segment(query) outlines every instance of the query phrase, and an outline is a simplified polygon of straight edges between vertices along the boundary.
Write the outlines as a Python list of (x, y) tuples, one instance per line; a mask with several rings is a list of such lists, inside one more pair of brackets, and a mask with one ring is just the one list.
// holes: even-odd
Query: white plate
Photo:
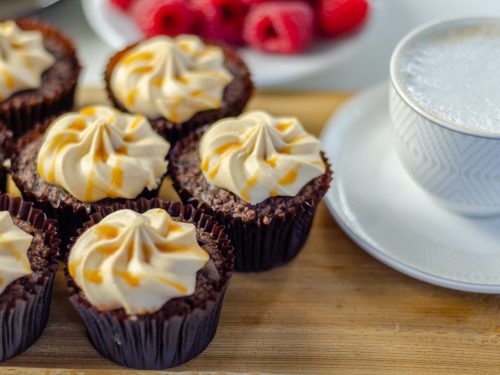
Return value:
[[(315, 43), (312, 49), (303, 55), (283, 56), (263, 53), (247, 48), (242, 48), (242, 54), (252, 73), (252, 77), (257, 86), (264, 87), (280, 84), (295, 80), (326, 68), (330, 69), (346, 59), (363, 46), (368, 36), (377, 22), (376, 19), (381, 12), (383, 1), (377, 0), (372, 0), (372, 11), (368, 21), (362, 30), (351, 36), (333, 41), (324, 41)], [(108, 0), (83, 0), (82, 5), (87, 21), (99, 37), (108, 44), (116, 49), (120, 49), (142, 38), (141, 33), (133, 22), (125, 13), (115, 10), (109, 5)]]
[(47, 7), (60, 0), (17, 0), (15, 1), (0, 1), (0, 13), (3, 19), (4, 18), (22, 16), (29, 15), (39, 10)]
[(335, 171), (333, 187), (326, 196), (327, 205), (338, 223), (355, 242), (369, 253), (381, 261), (405, 274), (430, 283), (459, 290), (487, 293), (500, 293), (500, 217), (477, 219), (460, 216), (437, 205), (407, 174), (397, 156), (393, 144), (393, 135), (388, 112), (388, 85), (384, 84), (370, 89), (353, 99), (330, 119), (322, 135), (322, 142)]

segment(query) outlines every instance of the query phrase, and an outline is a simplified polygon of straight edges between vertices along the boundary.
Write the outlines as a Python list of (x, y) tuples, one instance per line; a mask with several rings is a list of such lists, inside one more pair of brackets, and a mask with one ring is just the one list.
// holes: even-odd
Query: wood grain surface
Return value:
[[(260, 274), (236, 274), (227, 293), (216, 337), (206, 351), (193, 360), (175, 369), (186, 373), (211, 372), (219, 374), (229, 372), (299, 374), (412, 374), (435, 373), (464, 374), (500, 374), (500, 297), (457, 292), (429, 285), (403, 275), (378, 262), (364, 252), (341, 231), (322, 204), (319, 210), (307, 244), (299, 256), (287, 266)], [(64, 280), (59, 275), (54, 292), (50, 321), (40, 340), (24, 353), (2, 364), (0, 374), (135, 374), (139, 371), (124, 369), (101, 357), (88, 342), (82, 323), (67, 301)], [(262, 108), (278, 115), (297, 115), (312, 133), (318, 134), (328, 117), (348, 96), (339, 94), (301, 94), (259, 93), (251, 104), (251, 108)], [(80, 103), (96, 103), (104, 100), (102, 91), (86, 89), (80, 93)], [(162, 194), (173, 196), (167, 187)]]

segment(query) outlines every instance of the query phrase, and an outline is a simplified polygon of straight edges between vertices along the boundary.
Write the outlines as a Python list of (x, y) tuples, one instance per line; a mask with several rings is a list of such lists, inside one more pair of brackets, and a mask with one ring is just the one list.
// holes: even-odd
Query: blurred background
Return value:
[[(500, 16), (500, 0), (372, 0), (370, 18), (365, 28), (361, 31), (362, 35), (347, 41), (348, 48), (343, 50), (340, 56), (312, 69), (305, 69), (307, 73), (302, 72), (295, 77), (292, 69), (287, 79), (276, 82), (261, 80), (257, 83), (262, 87), (277, 90), (302, 91), (355, 91), (388, 77), (388, 64), (392, 50), (404, 34), (420, 24), (436, 18), (464, 16)], [(104, 12), (95, 6), (100, 1), (92, 0), (29, 0), (25, 3), (43, 3), (46, 7), (35, 12), (36, 17), (60, 27), (77, 42), (81, 59), (84, 65), (81, 83), (88, 86), (101, 86), (101, 78), (104, 65), (114, 49), (106, 40), (106, 30), (95, 31), (102, 24)], [(19, 5), (24, 0), (0, 0), (2, 17), (7, 17), (12, 10), (4, 7)], [(279, 63), (285, 67), (289, 61), (299, 67), (312, 64), (311, 60), (298, 60), (293, 57), (283, 57)], [(266, 60), (257, 58), (253, 65)]]

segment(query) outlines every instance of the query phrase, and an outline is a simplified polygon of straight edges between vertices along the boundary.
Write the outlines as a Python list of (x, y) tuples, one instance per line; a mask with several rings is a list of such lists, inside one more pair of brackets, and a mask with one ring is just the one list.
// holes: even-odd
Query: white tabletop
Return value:
[[(500, 16), (500, 1), (493, 0), (371, 0), (375, 2), (384, 2), (384, 14), (378, 17), (378, 21), (369, 37), (369, 41), (363, 49), (357, 52), (347, 61), (331, 69), (313, 74), (315, 75), (275, 88), (281, 90), (308, 90), (349, 91), (356, 90), (386, 78), (388, 74), (388, 65), (391, 52), (399, 39), (409, 30), (422, 23), (434, 18), (465, 16)], [(109, 56), (113, 53), (112, 49), (99, 39), (89, 27), (82, 12), (80, 0), (61, 0), (60, 2), (44, 10), (37, 15), (40, 19), (58, 26), (74, 38), (78, 45), (80, 57), (84, 66), (81, 82), (84, 85), (95, 86), (102, 85), (102, 76), (105, 64)]]

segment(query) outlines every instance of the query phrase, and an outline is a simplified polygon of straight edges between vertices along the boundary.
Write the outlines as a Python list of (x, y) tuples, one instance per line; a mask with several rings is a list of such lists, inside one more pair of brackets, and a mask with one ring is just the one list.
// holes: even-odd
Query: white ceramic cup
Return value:
[(399, 61), (401, 53), (410, 42), (414, 42), (430, 33), (443, 30), (451, 30), (457, 27), (487, 23), (494, 23), (500, 26), (500, 18), (491, 18), (466, 18), (446, 20), (429, 23), (413, 31), (400, 41), (392, 55), (390, 66), (390, 85), (389, 102), (391, 118), (395, 132), (396, 149), (405, 168), (417, 183), (441, 204), (460, 213), (471, 216), (487, 216), (500, 214), (500, 134), (481, 130), (470, 130), (442, 120), (420, 106), (407, 95), (399, 78)]

